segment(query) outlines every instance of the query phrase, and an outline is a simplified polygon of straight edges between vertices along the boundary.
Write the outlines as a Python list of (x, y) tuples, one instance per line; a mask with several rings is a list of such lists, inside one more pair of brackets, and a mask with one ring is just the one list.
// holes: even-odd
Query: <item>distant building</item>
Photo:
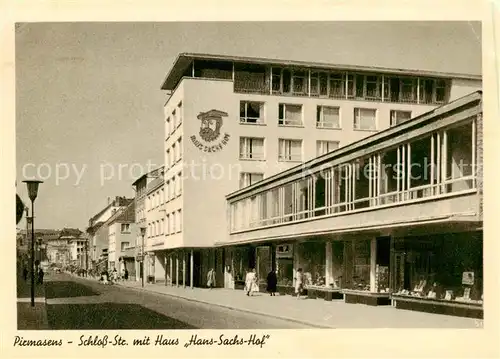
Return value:
[(118, 210), (126, 207), (134, 200), (123, 197), (117, 196), (113, 201), (109, 198), (106, 206), (89, 220), (89, 225), (87, 229), (88, 237), (90, 241), (89, 246), (89, 257), (92, 259), (90, 264), (93, 268), (97, 263), (102, 261), (102, 256), (106, 255), (109, 247), (108, 236), (108, 229), (106, 223)]
[(127, 207), (119, 209), (107, 222), (108, 234), (108, 268), (111, 270), (116, 268), (119, 273), (121, 273), (122, 269), (126, 268), (130, 277), (135, 277), (135, 246), (137, 227), (135, 223), (135, 203), (132, 201)]

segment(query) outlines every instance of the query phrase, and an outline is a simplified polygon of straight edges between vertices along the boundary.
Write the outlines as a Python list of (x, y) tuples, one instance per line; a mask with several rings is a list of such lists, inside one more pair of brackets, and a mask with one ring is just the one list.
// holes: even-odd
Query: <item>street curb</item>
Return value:
[(225, 305), (215, 303), (198, 299), (189, 298), (179, 295), (167, 293), (164, 293), (144, 288), (138, 288), (121, 284), (117, 285), (121, 287), (135, 290), (139, 292), (143, 291), (147, 291), (151, 293), (168, 296), (193, 302), (216, 306), (218, 307), (236, 311), (273, 318), (296, 323), (305, 325), (312, 326), (319, 329), (336, 329), (335, 327), (327, 326), (311, 322), (283, 316), (261, 312), (258, 312), (245, 309), (237, 308)]

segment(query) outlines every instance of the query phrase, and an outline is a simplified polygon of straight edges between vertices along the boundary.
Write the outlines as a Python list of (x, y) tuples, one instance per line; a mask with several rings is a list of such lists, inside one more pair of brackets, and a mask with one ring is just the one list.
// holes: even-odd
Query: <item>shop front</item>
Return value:
[[(230, 289), (243, 289), (245, 285), (245, 277), (248, 271), (255, 268), (257, 272), (256, 246), (239, 246), (237, 247), (231, 247), (225, 248), (223, 252), (224, 262), (224, 287)], [(257, 273), (258, 278), (260, 278), (260, 273)]]
[(477, 318), (483, 318), (483, 245), (482, 232), (466, 232), (462, 233), (449, 233), (437, 235), (414, 237), (395, 238), (392, 245), (391, 252), (393, 272), (391, 277), (392, 297), (392, 303), (395, 308), (423, 311), (427, 312)]

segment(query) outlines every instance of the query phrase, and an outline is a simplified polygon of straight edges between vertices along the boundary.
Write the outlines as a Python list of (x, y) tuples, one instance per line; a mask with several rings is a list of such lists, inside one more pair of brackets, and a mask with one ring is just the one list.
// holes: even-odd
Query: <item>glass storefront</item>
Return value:
[(272, 267), (272, 259), (271, 254), (272, 248), (269, 246), (256, 247), (257, 263), (256, 267), (257, 275), (259, 280), (259, 284), (267, 284), (267, 274), (271, 271)]
[(277, 284), (281, 286), (293, 286), (294, 269), (293, 252), (294, 249), (292, 244), (280, 244), (276, 246), (276, 260), (277, 280)]
[(326, 264), (326, 247), (325, 242), (306, 242), (295, 245), (298, 252), (298, 264), (299, 268), (302, 268), (304, 275), (304, 286), (326, 286), (325, 274)]
[(393, 269), (392, 285), (393, 293), (399, 295), (440, 300), (464, 302), (481, 304), (483, 299), (483, 283), (482, 265), (483, 247), (482, 234), (478, 232), (473, 233), (443, 234), (434, 236), (401, 238), (395, 239), (392, 250), (393, 254)]

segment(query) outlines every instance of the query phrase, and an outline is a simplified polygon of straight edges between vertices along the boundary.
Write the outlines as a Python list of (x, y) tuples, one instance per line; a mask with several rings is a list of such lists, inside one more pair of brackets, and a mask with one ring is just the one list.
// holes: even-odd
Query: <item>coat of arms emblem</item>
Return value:
[(222, 117), (227, 117), (228, 113), (213, 109), (206, 112), (201, 112), (197, 117), (201, 122), (199, 134), (202, 139), (207, 142), (212, 142), (217, 139), (220, 135), (220, 131), (223, 123)]

